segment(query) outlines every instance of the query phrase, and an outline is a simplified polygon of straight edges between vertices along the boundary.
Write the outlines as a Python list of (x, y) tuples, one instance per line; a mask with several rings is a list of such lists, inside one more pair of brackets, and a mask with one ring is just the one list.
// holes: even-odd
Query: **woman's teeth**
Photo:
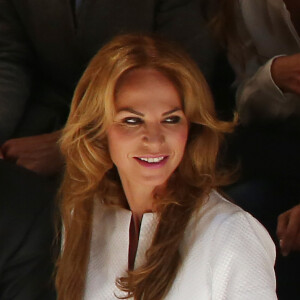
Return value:
[(164, 158), (162, 155), (161, 157), (149, 158), (147, 158), (139, 157), (140, 160), (145, 161), (149, 163), (157, 163), (163, 160)]

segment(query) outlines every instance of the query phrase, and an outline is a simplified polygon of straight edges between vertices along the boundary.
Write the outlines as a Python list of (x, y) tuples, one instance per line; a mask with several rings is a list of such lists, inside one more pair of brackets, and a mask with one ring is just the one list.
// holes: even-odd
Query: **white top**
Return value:
[[(199, 212), (189, 222), (181, 247), (181, 253), (183, 257), (183, 263), (170, 291), (167, 296), (167, 300), (199, 299), (204, 300), (208, 299), (217, 300), (225, 299), (234, 300), (269, 300), (277, 299), (275, 291), (275, 277), (273, 268), (275, 259), (275, 247), (265, 228), (254, 218), (237, 206), (224, 199), (217, 192), (212, 192), (208, 200)], [(90, 259), (88, 268), (84, 300), (96, 300), (117, 299), (115, 295), (123, 295), (115, 285), (116, 278), (124, 275), (128, 265), (129, 231), (131, 216), (131, 212), (124, 209), (108, 208), (101, 204), (95, 204)], [(157, 217), (155, 213), (146, 213), (143, 217), (140, 230), (140, 235), (135, 264), (135, 268), (141, 265), (145, 258), (145, 251), (149, 248), (157, 223)]]
[(229, 45), (229, 60), (236, 73), (237, 77), (236, 82), (239, 86), (237, 94), (237, 108), (239, 112), (242, 123), (248, 123), (258, 118), (262, 120), (275, 119), (284, 119), (292, 115), (300, 116), (300, 96), (295, 94), (288, 93), (284, 93), (277, 87), (272, 78), (270, 68), (274, 58), (283, 55), (290, 55), (300, 52), (300, 40), (291, 20), (289, 12), (282, 0), (238, 0), (239, 5), (236, 10), (236, 16), (237, 26), (241, 43), (246, 47), (246, 58), (239, 62), (231, 53), (235, 53), (234, 45)]

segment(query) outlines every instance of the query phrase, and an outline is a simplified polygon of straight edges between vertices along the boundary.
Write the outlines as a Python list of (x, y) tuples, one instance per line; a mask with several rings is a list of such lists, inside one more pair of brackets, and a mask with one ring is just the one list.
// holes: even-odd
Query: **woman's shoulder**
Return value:
[[(274, 266), (275, 258), (275, 247), (273, 242), (265, 228), (251, 215), (238, 206), (228, 200), (216, 191), (212, 191), (209, 195), (206, 202), (197, 214), (192, 218), (188, 228), (188, 234), (185, 235), (185, 241), (183, 249), (183, 254), (187, 259), (190, 267), (199, 277), (203, 271), (210, 280), (210, 286), (213, 286), (212, 292), (214, 296), (213, 298), (220, 299), (276, 299)], [(196, 270), (193, 266), (198, 266)]]
[(213, 189), (208, 195), (204, 205), (202, 209), (205, 210), (210, 211), (213, 213), (232, 214), (238, 212), (243, 211), (243, 209), (230, 200), (230, 198)]
[(205, 219), (203, 220), (208, 220), (212, 221), (214, 220), (218, 223), (222, 223), (229, 218), (235, 218), (235, 216), (239, 214), (245, 215), (247, 214), (242, 208), (235, 204), (224, 195), (219, 192), (213, 189), (207, 196), (202, 207), (195, 215), (199, 221)]
[(249, 243), (258, 244), (264, 248), (267, 253), (269, 253), (270, 257), (275, 257), (275, 249), (274, 244), (269, 234), (262, 224), (250, 214), (237, 205), (233, 203), (216, 191), (214, 190), (208, 195), (207, 200), (201, 209), (195, 215), (190, 225), (197, 230), (199, 236), (208, 235), (210, 240), (213, 240), (214, 244), (220, 243), (220, 246), (223, 242), (230, 247), (230, 243), (232, 247), (240, 245), (244, 246)]

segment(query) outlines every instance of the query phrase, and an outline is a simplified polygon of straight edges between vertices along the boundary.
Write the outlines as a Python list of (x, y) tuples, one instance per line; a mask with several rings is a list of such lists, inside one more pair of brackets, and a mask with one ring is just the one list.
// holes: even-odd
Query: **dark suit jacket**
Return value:
[(89, 61), (102, 45), (119, 33), (134, 32), (156, 32), (181, 43), (196, 60), (206, 74), (210, 69), (211, 45), (205, 32), (199, 5), (199, 0), (83, 0), (77, 17), (72, 9), (71, 0), (0, 0), (0, 142), (12, 137), (38, 134), (53, 131), (60, 128), (65, 122), (69, 110), (69, 106), (75, 86)]
[(53, 265), (54, 257), (52, 250), (54, 236), (53, 225), (53, 194), (44, 180), (31, 172), (4, 161), (0, 159), (0, 181), (1, 185), (0, 204), (0, 300), (50, 300), (55, 299), (55, 294), (52, 282)]

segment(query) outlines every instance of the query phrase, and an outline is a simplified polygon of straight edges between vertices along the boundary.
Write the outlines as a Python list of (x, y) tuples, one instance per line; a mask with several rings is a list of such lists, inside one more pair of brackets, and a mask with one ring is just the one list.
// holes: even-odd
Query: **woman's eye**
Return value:
[(164, 123), (173, 124), (179, 123), (181, 119), (179, 116), (170, 116), (163, 120)]
[(140, 118), (134, 117), (128, 117), (124, 119), (123, 118), (123, 123), (129, 125), (137, 125), (142, 124), (142, 120)]

